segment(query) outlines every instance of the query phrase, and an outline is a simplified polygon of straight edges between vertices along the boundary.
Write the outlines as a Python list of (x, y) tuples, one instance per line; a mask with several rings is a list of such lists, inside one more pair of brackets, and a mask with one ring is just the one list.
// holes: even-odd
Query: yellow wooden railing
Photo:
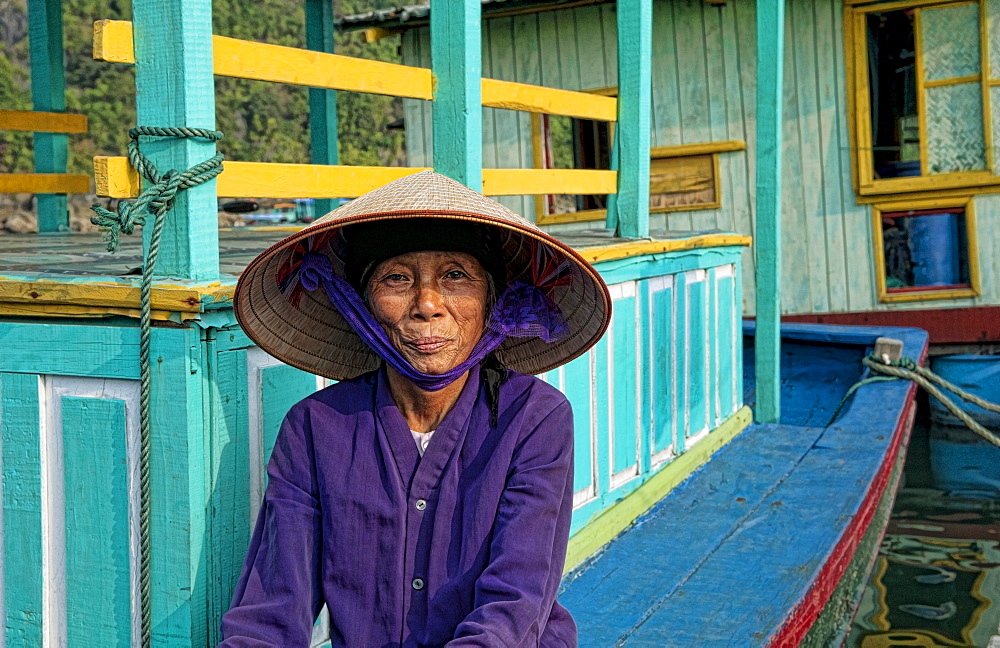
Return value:
[[(68, 194), (73, 193), (88, 193), (90, 189), (90, 177), (85, 174), (51, 173), (19, 173), (15, 174), (0, 174), (0, 193)], [(36, 111), (0, 110), (0, 130), (58, 133), (85, 133), (87, 129), (87, 119), (86, 115)]]
[[(333, 90), (352, 91), (428, 100), (433, 100), (433, 74), (427, 69), (217, 36), (213, 36), (214, 73), (223, 76), (286, 83)], [(379, 167), (270, 163), (227, 161), (216, 183), (219, 197), (247, 196), (285, 198), (355, 197), (393, 180), (424, 169), (411, 167)], [(617, 120), (617, 98), (491, 79), (482, 79), (482, 103), (486, 107), (561, 115), (603, 121)], [(483, 193), (488, 195), (609, 194), (617, 192), (616, 171), (571, 169), (483, 169)], [(94, 24), (94, 59), (111, 62), (135, 64), (131, 22), (105, 20)], [(98, 195), (129, 199), (139, 194), (140, 179), (125, 157), (97, 157), (94, 164)]]

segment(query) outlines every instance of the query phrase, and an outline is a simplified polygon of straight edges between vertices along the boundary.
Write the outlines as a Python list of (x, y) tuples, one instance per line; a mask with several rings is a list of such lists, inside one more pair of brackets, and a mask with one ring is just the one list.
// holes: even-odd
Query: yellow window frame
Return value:
[[(900, 200), (873, 204), (871, 220), (873, 231), (873, 239), (877, 298), (880, 303), (923, 302), (978, 297), (981, 293), (977, 239), (973, 196), (967, 195), (960, 198), (953, 197), (916, 200)], [(904, 292), (890, 292), (887, 287), (882, 220), (883, 214), (910, 211), (960, 209), (964, 211), (969, 281), (969, 287), (936, 289), (932, 287), (922, 290), (908, 290)]]
[[(990, 71), (988, 20), (985, 0), (912, 0), (861, 5), (864, 0), (844, 0), (844, 29), (848, 108), (848, 133), (852, 156), (854, 190), (862, 203), (872, 203), (894, 194), (909, 194), (915, 197), (931, 197), (946, 191), (955, 198), (957, 189), (963, 193), (992, 193), (1000, 191), (1000, 176), (995, 174), (991, 112), (990, 87), (1000, 85), (1000, 78), (992, 80)], [(918, 115), (919, 119), (921, 169), (927, 169), (926, 115), (923, 96), (926, 88), (979, 81), (982, 87), (984, 143), (988, 169), (979, 171), (966, 171), (876, 180), (872, 156), (870, 88), (868, 80), (866, 18), (869, 13), (905, 9), (925, 9), (976, 3), (979, 7), (980, 27), (980, 74), (967, 77), (959, 77), (925, 83), (918, 11), (915, 25)]]
[[(545, 225), (602, 220), (606, 219), (607, 209), (594, 209), (558, 214), (548, 214), (545, 209), (546, 195), (538, 195), (534, 197), (535, 221), (537, 225)], [(542, 150), (544, 146), (541, 115), (531, 112), (530, 121), (532, 144), (532, 163), (534, 168), (543, 170)], [(609, 97), (618, 97), (618, 86), (611, 86), (584, 90), (583, 92)], [(615, 123), (609, 122), (610, 141), (613, 142)]]

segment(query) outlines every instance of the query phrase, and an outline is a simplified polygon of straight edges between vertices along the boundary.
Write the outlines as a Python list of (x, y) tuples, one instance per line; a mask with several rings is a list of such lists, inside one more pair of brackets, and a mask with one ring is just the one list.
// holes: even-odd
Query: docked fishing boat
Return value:
[[(902, 381), (871, 383), (849, 393), (866, 372), (860, 360), (872, 353), (877, 338), (884, 336), (901, 340), (904, 354), (921, 360), (927, 349), (927, 333), (915, 329), (790, 325), (782, 328), (782, 419), (778, 424), (751, 425), (601, 551), (565, 577), (560, 600), (576, 615), (583, 646), (837, 646), (845, 638), (884, 533), (898, 483), (913, 420), (915, 385)], [(747, 326), (744, 395), (747, 403), (754, 403), (753, 326)]]

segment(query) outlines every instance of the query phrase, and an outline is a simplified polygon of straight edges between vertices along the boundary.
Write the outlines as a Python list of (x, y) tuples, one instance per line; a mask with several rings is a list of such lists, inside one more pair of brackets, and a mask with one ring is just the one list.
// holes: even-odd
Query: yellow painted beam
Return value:
[(132, 23), (127, 21), (101, 20), (94, 23), (94, 34), (92, 50), (92, 55), (95, 60), (118, 63), (135, 64)]
[(52, 194), (79, 194), (90, 193), (90, 177), (82, 174), (47, 174), (25, 173), (23, 174), (0, 174), (0, 193), (29, 193)]
[[(267, 163), (225, 161), (217, 182), (217, 195), (222, 197), (318, 198), (337, 197), (356, 197), (394, 180), (424, 170), (423, 168), (400, 167), (378, 167)], [(126, 157), (94, 157), (95, 177), (98, 195), (116, 198), (136, 198), (140, 191), (140, 178)]]
[[(432, 100), (433, 96), (432, 74), (429, 69), (388, 63), (213, 35), (214, 72), (218, 75), (324, 88)], [(483, 78), (482, 83), (483, 105), (487, 107), (564, 115), (595, 120), (615, 121), (617, 117), (617, 100), (611, 97)], [(122, 63), (134, 63), (131, 22), (103, 20), (94, 24), (94, 59)]]
[(606, 121), (616, 121), (617, 117), (618, 103), (617, 98), (582, 92), (577, 92), (485, 78), (482, 81), (482, 101), (484, 106), (494, 108), (561, 115), (579, 118)]
[(650, 149), (650, 157), (654, 159), (659, 158), (692, 156), (746, 150), (746, 144), (744, 141), (734, 140), (725, 140), (727, 141), (712, 142), (673, 146), (654, 147)]
[(703, 248), (733, 246), (750, 246), (752, 241), (751, 237), (737, 234), (704, 234), (684, 238), (641, 241), (613, 244), (596, 247), (586, 248), (578, 250), (582, 257), (591, 263), (595, 263), (652, 254), (683, 251)]
[(483, 169), (483, 194), (492, 196), (519, 195), (574, 194), (613, 194), (617, 192), (617, 175), (616, 171), (581, 169)]
[(0, 110), (0, 130), (10, 130), (36, 132), (71, 133), (87, 133), (87, 116), (80, 114), (34, 111), (10, 110)]
[[(213, 39), (214, 72), (218, 75), (324, 88), (423, 99), (433, 99), (431, 70), (427, 69), (231, 38), (215, 35)], [(134, 64), (132, 23), (125, 21), (106, 21), (95, 22), (94, 43), (94, 59)]]
[[(124, 311), (134, 312), (137, 317), (140, 303), (140, 287), (129, 284), (96, 281), (84, 283), (70, 283), (48, 280), (29, 280), (0, 276), (0, 313), (3, 308), (23, 310), (30, 307), (40, 312), (71, 314), (118, 314)], [(152, 290), (152, 310), (164, 313), (202, 313), (206, 304), (217, 304), (232, 301), (235, 286), (213, 282), (208, 284), (193, 285), (156, 284)]]
[(627, 528), (643, 513), (648, 510), (711, 458), (714, 453), (727, 444), (748, 426), (752, 419), (752, 413), (748, 407), (744, 406), (701, 441), (666, 465), (634, 491), (601, 513), (571, 537), (568, 545), (564, 573), (572, 570)]
[[(394, 180), (426, 169), (409, 167), (378, 167), (265, 163), (226, 161), (217, 181), (217, 192), (220, 197), (318, 198), (327, 197), (356, 197)], [(587, 194), (606, 194), (616, 192), (616, 175), (614, 171), (586, 170), (483, 169), (484, 193), (488, 195), (534, 195), (556, 193)], [(115, 198), (134, 198), (140, 194), (140, 178), (125, 157), (94, 157), (97, 195)]]
[[(82, 318), (91, 319), (104, 318), (113, 316), (137, 319), (141, 316), (138, 308), (133, 309), (114, 307), (94, 307), (58, 304), (52, 305), (38, 304), (5, 303), (0, 301), (0, 317), (39, 317), (62, 318)], [(174, 313), (167, 311), (152, 310), (151, 318), (156, 321), (186, 321), (199, 318), (196, 313)]]

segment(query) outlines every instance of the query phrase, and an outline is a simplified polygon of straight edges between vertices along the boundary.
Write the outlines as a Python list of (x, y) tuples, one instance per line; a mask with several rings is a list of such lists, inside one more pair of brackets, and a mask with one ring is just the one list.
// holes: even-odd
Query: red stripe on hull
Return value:
[(894, 465), (901, 449), (908, 440), (915, 414), (914, 398), (918, 387), (911, 383), (904, 407), (905, 414), (900, 418), (884, 460), (870, 485), (860, 509), (846, 529), (810, 590), (778, 631), (772, 637), (767, 645), (776, 648), (794, 647), (799, 645), (819, 616), (850, 564), (861, 540), (870, 525), (888, 485)]
[(1000, 342), (1000, 307), (992, 306), (914, 310), (891, 310), (849, 313), (787, 315), (782, 317), (782, 321), (791, 322), (878, 326), (901, 326), (925, 329), (930, 335), (930, 344), (964, 344)]

